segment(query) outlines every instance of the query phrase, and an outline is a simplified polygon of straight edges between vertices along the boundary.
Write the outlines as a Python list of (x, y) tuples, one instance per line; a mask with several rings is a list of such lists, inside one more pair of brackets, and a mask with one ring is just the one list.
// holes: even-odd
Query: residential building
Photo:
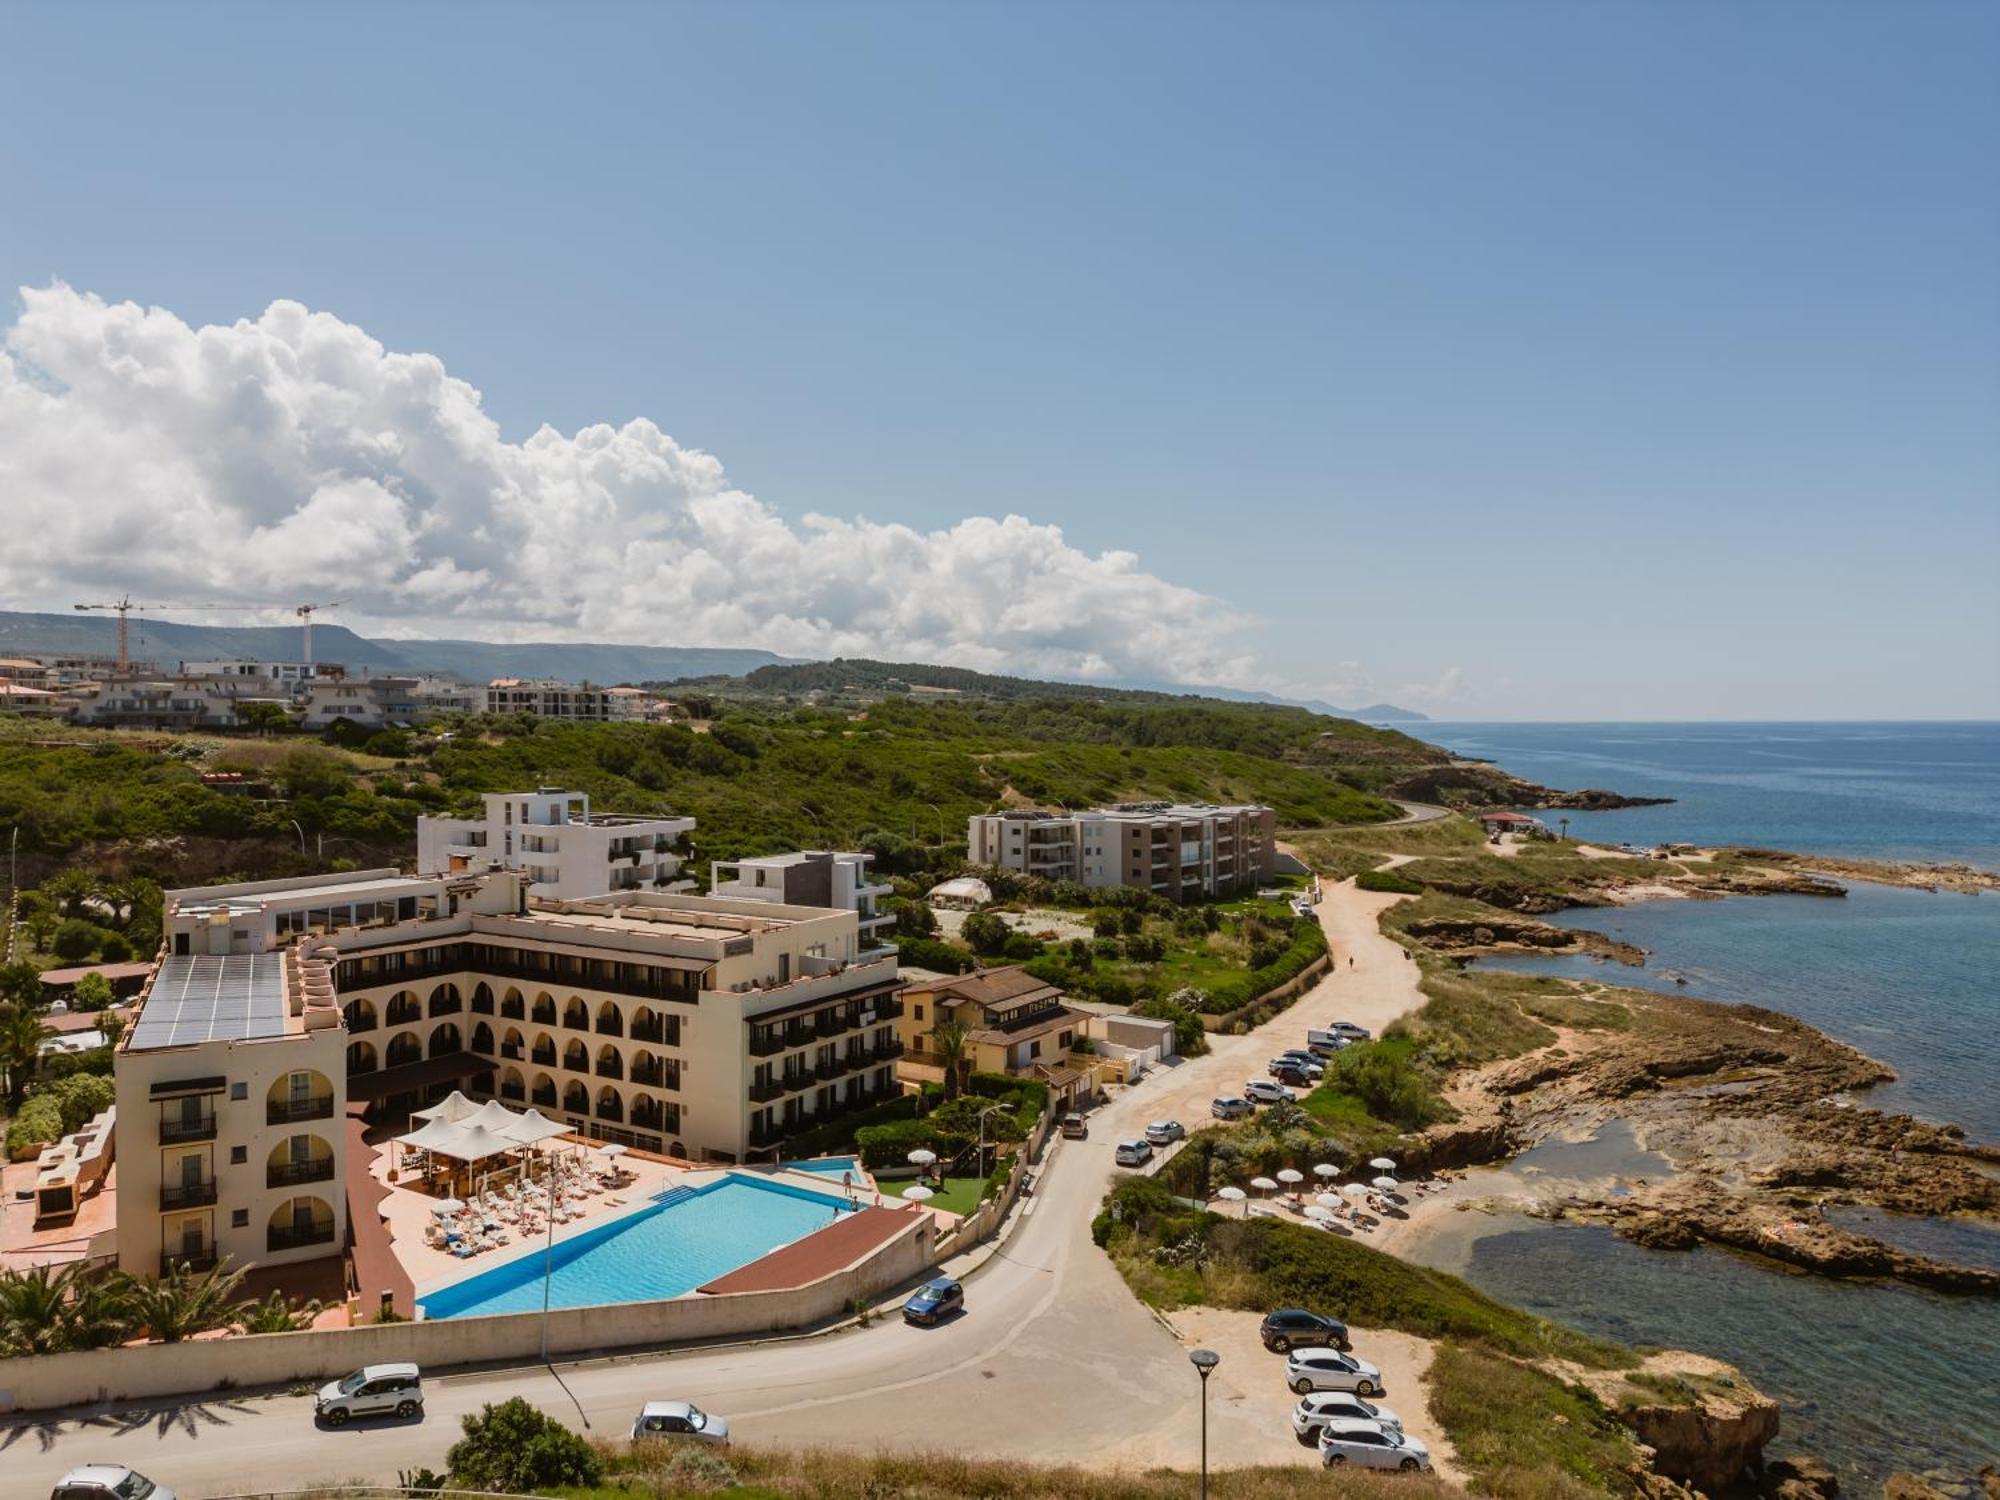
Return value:
[(9, 682), (36, 689), (48, 689), (54, 681), (49, 666), (38, 658), (12, 658), (0, 657), (0, 682)]
[(588, 795), (545, 786), (531, 793), (486, 793), (483, 817), (468, 819), (423, 816), (418, 819), (418, 873), (439, 874), (489, 867), (517, 869), (528, 874), (530, 895), (554, 899), (592, 896), (615, 890), (670, 887), (680, 879), (682, 840), (696, 825), (689, 817), (592, 814)]
[(604, 722), (631, 717), (627, 700), (608, 689), (587, 684), (573, 684), (553, 679), (494, 678), (486, 687), (484, 711), (494, 714), (527, 714), (539, 717)]
[(428, 711), (419, 694), (420, 679), (411, 675), (351, 676), (344, 674), (331, 674), (309, 678), (299, 684), (300, 727), (311, 732), (323, 731), (342, 718), (363, 729), (403, 728), (414, 726)]
[(1048, 1083), (1058, 1104), (1067, 1104), (1089, 1090), (1089, 1069), (1071, 1059), (1072, 1048), (1087, 1047), (1087, 1014), (1066, 1005), (1063, 992), (1017, 965), (909, 984), (903, 992), (904, 1013), (898, 1027), (905, 1051), (897, 1072), (907, 1083), (942, 1082), (945, 1064), (936, 1047), (936, 1028), (951, 1020), (967, 1030), (963, 1060), (969, 1072), (1004, 1073)]
[(718, 897), (784, 904), (826, 906), (855, 911), (865, 934), (873, 935), (894, 924), (895, 916), (879, 912), (876, 901), (892, 893), (892, 885), (871, 880), (866, 868), (874, 856), (860, 852), (805, 851), (712, 863), (710, 894)]
[(179, 664), (178, 675), (185, 677), (207, 678), (228, 677), (251, 679), (264, 684), (301, 684), (317, 675), (338, 675), (341, 670), (335, 664), (267, 661), (245, 658), (226, 658), (204, 661), (184, 661)]
[[(457, 1088), (548, 1114), (581, 1134), (699, 1159), (744, 1160), (812, 1124), (895, 1094), (900, 1006), (894, 951), (869, 944), (853, 911), (630, 890), (567, 902), (530, 898), (520, 871), (416, 877), (380, 870), (287, 881), (256, 882), (169, 893), (166, 975), (199, 958), (234, 965), (230, 973), (204, 966), (193, 982), (154, 983), (118, 1059), (120, 1100), (146, 1112), (156, 1084), (201, 1085), (188, 1125), (218, 1150), (242, 1141), (250, 1166), (278, 1143), (245, 1140), (260, 1101), (325, 1096), (316, 1078), (302, 1089), (288, 1080), (303, 1067), (334, 1080), (335, 1119), (351, 1100), (393, 1118)], [(185, 999), (202, 981), (258, 982), (288, 1004), (302, 992), (309, 1008), (280, 1035), (240, 1038), (234, 1005), (214, 1016)], [(148, 1010), (170, 996), (162, 1022), (220, 1029), (166, 1069), (148, 1048)], [(234, 1253), (226, 1227), (241, 1207), (252, 1230), (278, 1210), (225, 1176), (211, 1205), (223, 1253)], [(132, 1265), (197, 1241), (174, 1222), (158, 1246), (135, 1227)], [(200, 1167), (165, 1166), (169, 1182), (206, 1182)], [(313, 1052), (325, 1003), (334, 1053)]]
[(1180, 901), (1230, 896), (1269, 884), (1276, 870), (1276, 813), (1261, 805), (1175, 804), (1156, 802), (1123, 804), (1104, 809), (1059, 814), (1018, 810), (972, 816), (967, 825), (970, 862), (1079, 884), (1095, 889), (1129, 885)]
[(24, 682), (0, 678), (0, 711), (29, 717), (56, 718), (65, 704), (62, 696), (54, 691), (28, 685)]
[(123, 677), (80, 683), (71, 689), (72, 717), (81, 724), (150, 729), (230, 729), (239, 725), (239, 710), (251, 703), (269, 703), (289, 711), (292, 701), (289, 691), (260, 691), (256, 679), (175, 677), (171, 678)]
[(50, 687), (65, 688), (88, 682), (106, 682), (116, 677), (148, 678), (159, 674), (160, 668), (157, 662), (133, 660), (121, 665), (115, 656), (58, 656), (40, 657), (47, 671)]

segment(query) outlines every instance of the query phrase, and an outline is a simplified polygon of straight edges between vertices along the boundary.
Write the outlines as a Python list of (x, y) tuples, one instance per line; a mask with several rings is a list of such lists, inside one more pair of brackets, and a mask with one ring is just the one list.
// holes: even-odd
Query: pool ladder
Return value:
[(699, 1190), (693, 1187), (683, 1185), (666, 1190), (653, 1196), (651, 1202), (661, 1206), (671, 1206), (699, 1195)]

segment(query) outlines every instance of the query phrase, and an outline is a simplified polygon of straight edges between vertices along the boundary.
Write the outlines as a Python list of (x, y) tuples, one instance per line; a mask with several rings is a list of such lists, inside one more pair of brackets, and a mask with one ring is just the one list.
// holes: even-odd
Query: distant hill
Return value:
[[(313, 632), (315, 659), (380, 670), (431, 673), (479, 683), (504, 675), (616, 683), (716, 674), (734, 675), (795, 660), (762, 650), (579, 643), (497, 643), (476, 641), (369, 639), (337, 624), (317, 623)], [(133, 614), (130, 627), (130, 656), (170, 672), (181, 662), (235, 657), (282, 661), (300, 660), (303, 636), (298, 626), (210, 626), (185, 624)], [(0, 611), (0, 654), (112, 655), (117, 645), (115, 616)]]
[(1319, 701), (1301, 702), (1251, 690), (1160, 684), (1083, 684), (990, 674), (964, 668), (843, 658), (825, 662), (764, 666), (735, 679), (697, 679), (700, 685), (727, 696), (736, 691), (752, 696), (793, 697), (816, 693), (826, 696), (865, 698), (895, 693), (960, 695), (1006, 701), (1026, 699), (1069, 699), (1114, 702), (1158, 702), (1204, 698), (1302, 708), (1330, 716), (1371, 722), (1423, 720), (1423, 715), (1386, 704), (1360, 710), (1341, 709)]

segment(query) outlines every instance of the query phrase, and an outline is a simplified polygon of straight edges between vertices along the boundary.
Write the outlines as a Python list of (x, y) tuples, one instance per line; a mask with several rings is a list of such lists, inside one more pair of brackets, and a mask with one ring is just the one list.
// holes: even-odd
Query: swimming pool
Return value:
[(844, 1157), (823, 1157), (806, 1160), (785, 1162), (781, 1164), (786, 1170), (836, 1177), (851, 1173), (857, 1182), (862, 1181), (863, 1175), (858, 1158), (848, 1156)]
[[(677, 1297), (830, 1223), (854, 1205), (807, 1189), (730, 1173), (704, 1187), (673, 1189), (660, 1202), (555, 1245), (548, 1304), (555, 1309)], [(428, 1319), (539, 1311), (543, 1304), (544, 1251), (536, 1246), (504, 1264), (419, 1298)]]

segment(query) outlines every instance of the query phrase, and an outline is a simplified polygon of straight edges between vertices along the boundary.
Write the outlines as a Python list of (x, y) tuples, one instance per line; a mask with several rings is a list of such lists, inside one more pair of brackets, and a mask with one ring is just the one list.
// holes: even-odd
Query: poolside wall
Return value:
[[(325, 1381), (372, 1362), (413, 1361), (434, 1374), (459, 1366), (531, 1362), (540, 1354), (542, 1314), (522, 1313), (122, 1347), (0, 1360), (0, 1411), (40, 1410), (100, 1402), (128, 1402), (246, 1387)], [(859, 1297), (870, 1299), (928, 1272), (935, 1263), (931, 1215), (911, 1214), (909, 1227), (847, 1267), (799, 1288), (556, 1310), (548, 1314), (548, 1352), (565, 1357), (662, 1347), (690, 1342), (805, 1328), (842, 1317)]]

